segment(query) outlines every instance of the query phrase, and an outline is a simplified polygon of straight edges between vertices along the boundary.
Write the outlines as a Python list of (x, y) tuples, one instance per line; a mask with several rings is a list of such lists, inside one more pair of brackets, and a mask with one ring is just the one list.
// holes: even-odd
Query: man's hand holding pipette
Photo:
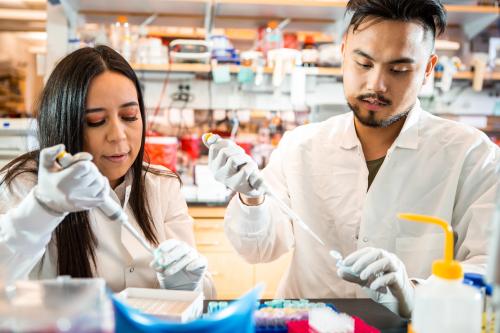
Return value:
[(209, 149), (209, 166), (213, 174), (215, 179), (224, 184), (230, 189), (243, 195), (242, 199), (246, 205), (245, 196), (251, 198), (262, 198), (264, 193), (256, 187), (254, 183), (257, 178), (258, 168), (257, 164), (253, 161), (251, 157), (247, 155), (243, 149), (230, 140), (217, 139), (217, 145), (210, 141), (218, 138), (218, 136), (210, 135), (204, 139)]
[[(343, 279), (350, 282), (356, 283), (373, 291), (378, 298), (379, 302), (391, 308), (391, 310), (396, 311), (402, 316), (409, 317), (413, 307), (414, 287), (408, 276), (403, 262), (394, 254), (382, 249), (369, 247), (363, 248), (352, 253), (343, 260), (337, 271), (338, 275)], [(379, 291), (386, 286), (390, 293), (381, 294)]]
[(326, 245), (309, 227), (269, 186), (267, 186), (257, 167), (256, 163), (246, 154), (243, 149), (230, 140), (225, 140), (216, 135), (208, 133), (203, 136), (203, 142), (209, 149), (209, 166), (216, 179), (235, 191), (241, 194), (240, 198), (246, 205), (258, 205), (263, 202), (264, 194), (266, 194), (273, 198), (276, 203), (284, 213), (322, 245)]

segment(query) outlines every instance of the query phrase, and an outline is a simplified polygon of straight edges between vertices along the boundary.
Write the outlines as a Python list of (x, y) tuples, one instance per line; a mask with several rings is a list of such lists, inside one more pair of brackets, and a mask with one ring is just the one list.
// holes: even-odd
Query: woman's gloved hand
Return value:
[[(376, 295), (376, 300), (397, 312), (404, 317), (409, 318), (413, 309), (414, 287), (407, 275), (405, 267), (402, 261), (394, 254), (382, 249), (369, 247), (358, 250), (352, 253), (343, 260), (343, 266), (348, 267), (353, 274), (347, 274), (343, 268), (337, 269), (337, 274), (343, 279), (350, 282), (356, 283), (368, 288), (372, 291), (370, 294)], [(386, 286), (389, 292), (385, 294), (378, 292)]]
[(194, 290), (198, 288), (205, 272), (207, 268), (207, 260), (202, 256), (193, 248), (184, 242), (174, 239), (170, 239), (161, 243), (154, 253), (154, 258), (149, 265), (157, 271), (157, 277), (161, 288), (165, 289), (184, 290)]
[(102, 204), (105, 198), (109, 193), (109, 182), (99, 171), (94, 163), (91, 161), (93, 156), (85, 152), (79, 153), (72, 157), (74, 161), (71, 165), (63, 169), (55, 163), (57, 155), (65, 149), (65, 145), (61, 144), (41, 150), (38, 173), (38, 182), (33, 193), (37, 201), (46, 209), (56, 214), (61, 214), (86, 210), (96, 207)]

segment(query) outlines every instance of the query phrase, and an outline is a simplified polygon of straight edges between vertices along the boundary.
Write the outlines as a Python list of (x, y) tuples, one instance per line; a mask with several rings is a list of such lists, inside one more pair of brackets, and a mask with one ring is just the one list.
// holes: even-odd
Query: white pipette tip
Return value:
[(307, 228), (307, 229), (312, 236), (322, 245), (325, 246), (325, 244), (314, 232), (313, 233), (311, 229)]
[(331, 250), (329, 253), (331, 257), (332, 257), (338, 261), (343, 259), (342, 255), (337, 251), (335, 250)]

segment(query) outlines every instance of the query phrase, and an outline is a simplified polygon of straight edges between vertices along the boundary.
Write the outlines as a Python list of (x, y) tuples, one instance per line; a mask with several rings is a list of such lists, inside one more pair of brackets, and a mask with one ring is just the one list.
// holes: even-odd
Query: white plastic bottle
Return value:
[(462, 284), (463, 276), (463, 271), (459, 262), (453, 260), (453, 234), (451, 226), (444, 221), (434, 217), (410, 214), (400, 214), (399, 217), (418, 222), (437, 224), (445, 230), (445, 244), (444, 259), (434, 261), (432, 268), (432, 276), (427, 282), (416, 287), (411, 325), (414, 333), (480, 333), (482, 322), (482, 301), (480, 292), (476, 288)]

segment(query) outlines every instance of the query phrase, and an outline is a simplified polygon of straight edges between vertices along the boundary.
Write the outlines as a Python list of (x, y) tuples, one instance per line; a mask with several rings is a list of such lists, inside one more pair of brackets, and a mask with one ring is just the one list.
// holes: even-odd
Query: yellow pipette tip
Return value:
[(63, 151), (62, 151), (56, 155), (56, 160), (58, 160), (64, 157), (67, 153), (64, 149)]
[(213, 133), (206, 133), (202, 135), (202, 140), (205, 145), (208, 145), (209, 140), (213, 135)]

